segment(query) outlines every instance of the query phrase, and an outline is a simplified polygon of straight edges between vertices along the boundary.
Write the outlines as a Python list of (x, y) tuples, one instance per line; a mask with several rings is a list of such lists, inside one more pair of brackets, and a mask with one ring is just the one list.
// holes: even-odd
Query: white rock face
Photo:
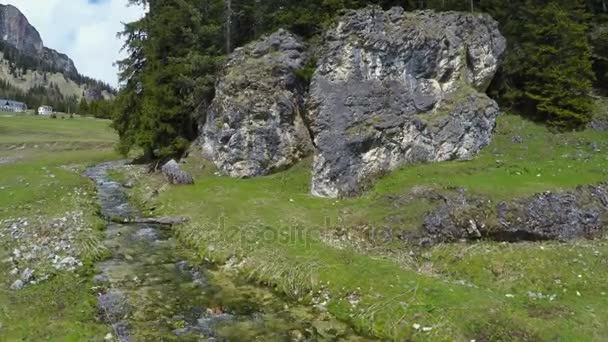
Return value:
[(356, 196), (380, 175), (408, 163), (470, 158), (489, 142), (499, 112), (498, 105), (484, 94), (495, 74), (507, 43), (497, 28), (497, 23), (488, 16), (466, 13), (405, 12), (398, 7), (386, 12), (376, 6), (348, 12), (335, 27), (326, 34), (324, 54), (314, 75), (309, 95), (307, 120), (316, 147), (311, 194), (324, 197)]
[(236, 50), (232, 53), (216, 85), (216, 96), (211, 105), (202, 131), (203, 153), (212, 160), (221, 172), (232, 177), (250, 177), (264, 175), (290, 166), (302, 158), (312, 153), (311, 139), (302, 119), (304, 101), (305, 85), (296, 75), (296, 70), (304, 65), (308, 58), (304, 45), (299, 39), (287, 31), (281, 30), (258, 41)]

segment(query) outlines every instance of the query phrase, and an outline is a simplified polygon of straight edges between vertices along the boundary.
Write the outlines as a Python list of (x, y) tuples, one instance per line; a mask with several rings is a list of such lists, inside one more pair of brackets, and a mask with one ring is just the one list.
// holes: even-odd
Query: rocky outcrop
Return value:
[(434, 210), (426, 215), (423, 226), (425, 237), (422, 241), (431, 242), (450, 242), (465, 239), (473, 239), (486, 238), (501, 241), (569, 240), (576, 238), (592, 238), (601, 236), (608, 223), (608, 183), (593, 186), (584, 186), (568, 192), (545, 192), (529, 197), (501, 203), (494, 205), (487, 199), (467, 195), (463, 190), (457, 195), (442, 198), (441, 204)]
[(386, 12), (375, 6), (361, 10), (348, 12), (326, 35), (323, 56), (313, 77), (308, 104), (308, 120), (316, 148), (313, 175), (312, 193), (317, 196), (336, 197), (356, 195), (377, 176), (408, 163), (439, 161), (470, 158), (489, 143), (499, 110), (498, 105), (484, 94), (496, 71), (506, 44), (493, 19), (486, 15), (465, 13), (405, 12), (399, 7)]
[(324, 42), (318, 51), (320, 58), (307, 94), (305, 84), (297, 75), (309, 58), (303, 43), (284, 29), (233, 52), (218, 79), (215, 98), (207, 111), (200, 139), (204, 154), (213, 161), (221, 172), (233, 177), (250, 177), (264, 175), (289, 166), (308, 154), (314, 145), (315, 155), (313, 169), (312, 194), (325, 197), (340, 197), (357, 195), (379, 175), (409, 163), (439, 161), (470, 158), (489, 143), (499, 111), (498, 105), (484, 94), (495, 74), (507, 43), (498, 30), (496, 22), (487, 15), (465, 13), (405, 12), (398, 7), (385, 12), (377, 6), (347, 12), (335, 27), (327, 32)]
[(83, 93), (83, 96), (85, 100), (89, 103), (93, 101), (105, 100), (109, 100), (114, 98), (114, 95), (106, 90), (94, 85), (93, 86), (89, 85), (85, 89)]
[(60, 53), (55, 50), (45, 47), (42, 54), (41, 59), (46, 62), (50, 65), (52, 69), (71, 76), (77, 75), (78, 73), (74, 63), (66, 54)]
[(72, 60), (66, 55), (45, 47), (39, 33), (29, 22), (19, 9), (11, 5), (0, 5), (0, 39), (17, 49), (21, 53), (27, 56), (39, 59), (43, 63), (60, 72), (77, 76), (78, 72)]
[(101, 89), (93, 87), (87, 87), (83, 93), (83, 96), (87, 102), (97, 101), (100, 100), (104, 99), (104, 97)]
[(40, 35), (36, 29), (31, 25), (29, 23), (26, 17), (15, 7), (11, 5), (0, 5), (0, 36), (4, 41), (13, 46), (23, 53), (34, 56), (42, 54), (44, 46)]
[(247, 46), (235, 50), (230, 56), (216, 84), (216, 95), (207, 113), (206, 121), (202, 129), (202, 140), (204, 154), (212, 160), (221, 172), (234, 177), (250, 177), (268, 174), (274, 171), (290, 166), (312, 152), (310, 137), (301, 116), (303, 111), (305, 86), (296, 75), (296, 70), (302, 67), (308, 58), (304, 45), (298, 38), (286, 31), (281, 30)]

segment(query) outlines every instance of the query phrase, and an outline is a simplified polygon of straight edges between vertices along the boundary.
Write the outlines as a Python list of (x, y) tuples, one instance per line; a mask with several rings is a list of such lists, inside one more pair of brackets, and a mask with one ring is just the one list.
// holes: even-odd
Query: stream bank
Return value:
[(189, 263), (189, 251), (176, 242), (168, 226), (145, 223), (115, 224), (116, 219), (127, 219), (140, 216), (137, 208), (130, 203), (123, 187), (108, 176), (108, 171), (125, 163), (111, 162), (98, 165), (87, 170), (85, 174), (95, 182), (101, 214), (107, 221), (104, 244), (111, 250), (111, 257), (97, 265), (99, 273), (94, 278), (98, 295), (98, 303), (102, 319), (113, 328), (107, 338), (122, 341), (163, 340), (196, 340), (247, 341), (252, 340), (275, 341), (363, 340), (344, 324), (335, 320), (328, 314), (301, 306), (292, 306), (268, 290), (236, 281), (210, 265), (196, 265)]

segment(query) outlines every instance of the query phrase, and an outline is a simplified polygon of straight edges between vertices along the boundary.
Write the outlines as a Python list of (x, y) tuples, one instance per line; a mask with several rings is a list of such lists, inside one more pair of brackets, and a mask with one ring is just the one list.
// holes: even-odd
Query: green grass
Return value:
[[(543, 127), (514, 116), (507, 115), (500, 119), (493, 143), (473, 160), (464, 162), (458, 161), (435, 164), (428, 164), (408, 167), (393, 173), (379, 182), (375, 188), (368, 196), (399, 192), (417, 185), (432, 185), (465, 187), (469, 190), (499, 198), (510, 198), (547, 190), (563, 189), (605, 180), (608, 175), (608, 138), (606, 133), (589, 131), (561, 134), (551, 134)], [(516, 137), (522, 138), (522, 144), (511, 142)]]
[[(38, 217), (48, 218), (59, 217), (65, 212), (81, 209), (86, 212), (86, 224), (92, 227), (100, 226), (100, 219), (95, 216), (94, 197), (94, 187), (81, 173), (85, 167), (99, 162), (119, 158), (111, 147), (116, 139), (110, 130), (108, 121), (85, 119), (51, 119), (34, 116), (16, 116), (12, 117), (0, 117), (0, 219), (23, 217), (29, 218)], [(6, 264), (0, 264), (0, 341), (69, 341), (100, 340), (107, 332), (107, 327), (96, 320), (95, 296), (91, 289), (92, 284), (89, 275), (93, 261), (100, 256), (94, 243), (100, 236), (82, 236), (80, 248), (86, 265), (78, 274), (60, 273), (45, 282), (16, 291), (9, 290), (10, 280)], [(14, 247), (10, 240), (0, 240), (0, 259), (5, 259)], [(83, 189), (87, 194), (76, 200), (69, 194), (75, 189)]]
[[(569, 340), (588, 341), (599, 340), (608, 333), (606, 301), (601, 292), (608, 292), (604, 283), (608, 273), (605, 262), (608, 251), (603, 241), (566, 244), (548, 243), (509, 245), (487, 242), (438, 246), (427, 251), (408, 253), (418, 249), (394, 237), (385, 243), (365, 239), (370, 230), (388, 228), (404, 230), (418, 229), (424, 214), (433, 206), (424, 200), (397, 201), (416, 189), (428, 188), (448, 192), (455, 186), (499, 200), (528, 195), (541, 191), (565, 189), (606, 179), (608, 167), (608, 135), (587, 131), (552, 135), (544, 127), (513, 116), (505, 116), (500, 119), (494, 141), (475, 160), (410, 166), (394, 172), (382, 179), (361, 198), (345, 200), (318, 199), (310, 196), (310, 159), (291, 169), (271, 176), (245, 180), (216, 176), (213, 167), (200, 168), (201, 162), (192, 156), (187, 167), (197, 176), (195, 186), (168, 188), (152, 201), (145, 202), (146, 194), (162, 185), (161, 178), (141, 178), (142, 184), (133, 191), (146, 208), (154, 208), (153, 215), (185, 215), (190, 217), (192, 224), (175, 228), (181, 240), (197, 249), (201, 256), (221, 262), (234, 255), (244, 261), (243, 274), (300, 300), (312, 300), (315, 296), (308, 291), (329, 291), (332, 299), (327, 303), (330, 312), (367, 333), (383, 338), (396, 339), (462, 341), (472, 340)], [(527, 291), (558, 294), (554, 301), (528, 299)], [(344, 229), (355, 237), (354, 241), (342, 241), (335, 236), (336, 229)], [(354, 292), (360, 297), (360, 303), (354, 308), (345, 299)], [(557, 293), (556, 277), (567, 283), (569, 291)], [(494, 275), (491, 269), (502, 262), (504, 277)], [(414, 324), (433, 328), (426, 332), (414, 329)], [(541, 246), (552, 252), (538, 252)], [(521, 137), (522, 144), (511, 141)]]
[(106, 120), (100, 120), (88, 118), (76, 118), (54, 119), (32, 115), (21, 115), (19, 116), (4, 118), (0, 118), (0, 144), (12, 144), (35, 143), (41, 144), (59, 142), (79, 143), (88, 142), (107, 144), (113, 143), (115, 139), (114, 133), (109, 126), (110, 122)]

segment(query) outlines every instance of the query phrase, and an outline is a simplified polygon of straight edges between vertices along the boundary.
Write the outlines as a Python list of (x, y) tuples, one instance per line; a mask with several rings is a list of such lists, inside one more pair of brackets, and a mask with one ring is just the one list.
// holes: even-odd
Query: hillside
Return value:
[(83, 96), (89, 101), (111, 98), (113, 90), (109, 85), (82, 75), (78, 71), (73, 61), (66, 55), (45, 46), (38, 31), (31, 25), (26, 17), (15, 7), (11, 5), (0, 5), (0, 59), (0, 79), (4, 85), (0, 91), (0, 97), (13, 99), (27, 103), (29, 107), (36, 107), (42, 104), (49, 104), (62, 111), (66, 111), (70, 108), (75, 109)]
[(47, 72), (36, 70), (21, 69), (14, 71), (11, 70), (11, 66), (12, 62), (4, 57), (4, 54), (0, 52), (0, 78), (8, 82), (13, 86), (24, 92), (26, 92), (32, 88), (39, 86), (45, 87), (49, 87), (52, 83), (57, 85), (61, 89), (61, 93), (66, 97), (75, 96), (79, 98), (83, 95), (84, 90), (84, 86), (67, 77), (63, 74), (58, 72)]
[[(36, 116), (21, 116), (5, 117), (0, 113), (0, 220), (0, 227), (6, 227), (6, 220), (12, 217), (25, 217), (30, 223), (31, 230), (25, 229), (20, 232), (20, 238), (15, 246), (5, 238), (6, 231), (0, 228), (0, 256), (4, 261), (15, 248), (25, 251), (35, 246), (47, 246), (66, 242), (68, 233), (74, 249), (57, 253), (67, 257), (66, 252), (88, 264), (98, 256), (84, 252), (87, 241), (95, 241), (103, 235), (97, 228), (101, 221), (92, 213), (94, 194), (91, 184), (79, 174), (86, 165), (113, 159), (117, 157), (112, 151), (112, 145), (116, 138), (106, 121), (86, 118), (79, 119), (51, 120)], [(31, 288), (19, 293), (0, 290), (0, 308), (1, 317), (0, 341), (30, 340), (81, 341), (105, 334), (105, 327), (94, 320), (96, 314), (95, 299), (91, 291), (92, 282), (83, 280), (82, 273), (56, 269), (47, 263), (46, 267), (37, 269), (35, 276), (41, 278), (44, 271), (51, 278), (43, 285)], [(63, 218), (70, 224), (66, 230), (55, 228), (51, 230), (41, 227), (50, 227)], [(5, 263), (0, 269), (0, 283), (8, 282), (9, 269)], [(72, 165), (68, 169), (61, 165)]]

